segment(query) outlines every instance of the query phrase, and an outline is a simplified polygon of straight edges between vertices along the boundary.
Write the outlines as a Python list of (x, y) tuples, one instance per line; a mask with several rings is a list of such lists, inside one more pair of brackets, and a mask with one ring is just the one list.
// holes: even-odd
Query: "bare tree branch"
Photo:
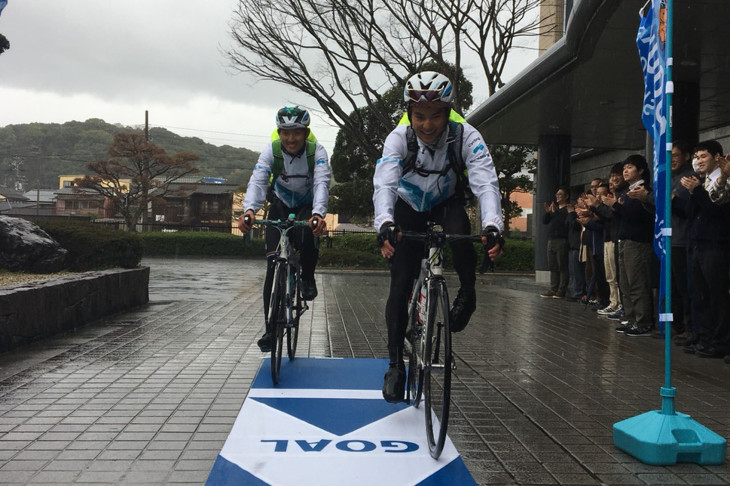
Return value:
[(510, 53), (515, 47), (515, 39), (537, 33), (539, 0), (452, 0), (448, 2), (437, 0), (364, 0), (356, 3), (346, 0), (239, 0), (233, 16), (231, 32), (235, 45), (225, 52), (234, 68), (263, 80), (272, 81), (291, 87), (314, 99), (326, 116), (371, 156), (377, 157), (376, 144), (363, 133), (363, 107), (373, 110), (382, 124), (392, 124), (392, 114), (379, 112), (378, 103), (384, 93), (394, 86), (402, 86), (406, 78), (421, 69), (424, 64), (440, 66), (455, 80), (457, 95), (459, 91), (458, 80), (467, 51), (476, 54), (481, 63), (482, 79), (472, 83), (486, 83), (490, 95), (504, 84), (502, 76)]

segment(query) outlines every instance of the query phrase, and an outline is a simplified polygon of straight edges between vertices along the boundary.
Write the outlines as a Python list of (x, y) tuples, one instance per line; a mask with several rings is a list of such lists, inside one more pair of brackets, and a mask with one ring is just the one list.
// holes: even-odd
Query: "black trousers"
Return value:
[(730, 266), (730, 249), (725, 242), (714, 245), (693, 245), (692, 252), (692, 311), (693, 327), (699, 331), (699, 342), (706, 347), (714, 347), (719, 351), (730, 354), (730, 298), (727, 293), (730, 288), (729, 270)]
[[(418, 276), (421, 260), (424, 254), (424, 242), (412, 240), (402, 240), (396, 245), (394, 254), (390, 260), (391, 281), (385, 316), (388, 330), (388, 349), (391, 362), (402, 360), (403, 343), (407, 324), (408, 300), (413, 283)], [(462, 200), (453, 198), (428, 211), (417, 212), (401, 199), (397, 200), (394, 211), (394, 223), (403, 230), (424, 232), (428, 222), (433, 222), (442, 226), (447, 234), (471, 234), (471, 225)], [(452, 250), (453, 266), (459, 276), (461, 287), (474, 287), (476, 279), (475, 271), (477, 256), (473, 244), (468, 241), (457, 241), (449, 243)]]
[[(319, 253), (318, 245), (310, 227), (300, 227), (292, 230), (293, 234), (292, 241), (296, 249), (300, 251), (301, 273), (303, 280), (313, 280)], [(267, 227), (265, 240), (267, 259), (267, 267), (263, 293), (263, 297), (265, 316), (268, 316), (268, 312), (273, 281), (274, 262), (277, 255), (276, 251), (280, 240), (280, 231), (273, 227)], [(269, 210), (268, 219), (286, 219), (290, 214), (294, 214), (297, 220), (309, 219), (312, 215), (312, 205), (307, 205), (296, 208), (290, 208), (277, 198), (273, 198)]]
[(689, 288), (690, 284), (688, 269), (688, 265), (689, 255), (686, 247), (673, 247), (671, 249), (671, 286), (672, 290), (671, 295), (671, 308), (673, 316), (672, 331), (676, 333), (680, 333), (692, 330), (691, 319), (691, 309)]

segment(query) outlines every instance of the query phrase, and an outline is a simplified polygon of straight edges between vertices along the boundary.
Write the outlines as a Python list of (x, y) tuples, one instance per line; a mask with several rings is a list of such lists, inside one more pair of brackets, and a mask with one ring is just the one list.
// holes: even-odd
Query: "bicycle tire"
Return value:
[(418, 298), (423, 282), (419, 286), (417, 282), (414, 286), (412, 295), (417, 297), (411, 298), (409, 306), (407, 332), (405, 340), (408, 340), (410, 351), (408, 362), (407, 387), (407, 402), (418, 408), (420, 404), (423, 392), (423, 373), (422, 358), (424, 356), (423, 349), (425, 342), (423, 331), (424, 326), (418, 321)]
[(282, 350), (284, 329), (285, 311), (285, 283), (286, 275), (284, 263), (277, 263), (275, 267), (269, 311), (270, 313), (269, 322), (272, 327), (271, 360), (271, 374), (273, 383), (278, 385), (281, 365)]
[(292, 285), (290, 291), (294, 305), (292, 309), (293, 325), (286, 328), (287, 352), (288, 357), (291, 361), (295, 358), (297, 343), (298, 343), (299, 323), (302, 310), (301, 284), (299, 272), (292, 267)]
[(431, 456), (436, 459), (440, 456), (446, 440), (450, 407), (452, 356), (448, 296), (444, 280), (430, 280), (428, 292), (428, 314), (426, 328), (424, 375), (424, 395), (426, 431), (427, 439)]

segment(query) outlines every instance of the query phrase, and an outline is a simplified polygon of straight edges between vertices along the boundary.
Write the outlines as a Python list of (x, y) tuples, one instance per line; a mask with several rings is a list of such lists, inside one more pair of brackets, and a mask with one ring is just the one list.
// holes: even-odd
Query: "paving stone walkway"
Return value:
[[(0, 485), (80, 484), (146, 485), (203, 484), (226, 438), (263, 357), (255, 343), (264, 328), (261, 295), (264, 262), (255, 260), (147, 259), (142, 263), (151, 266), (150, 305), (0, 357)], [(615, 325), (577, 303), (541, 298), (531, 277), (487, 274), (478, 277), (478, 308), (469, 327), (454, 340), (457, 365), (453, 386), (453, 412), (448, 432), (479, 485), (583, 485), (670, 484), (707, 485), (730, 484), (730, 461), (712, 467), (689, 463), (663, 467), (646, 465), (613, 447), (612, 423), (661, 407), (660, 389), (664, 384), (664, 344), (660, 339), (627, 337), (614, 332)], [(316, 275), (320, 294), (303, 318), (297, 355), (313, 357), (386, 357), (383, 315), (389, 276), (381, 272), (353, 272), (323, 269)], [(672, 383), (677, 389), (676, 408), (724, 437), (730, 437), (730, 365), (681, 353), (676, 346), (672, 351)]]

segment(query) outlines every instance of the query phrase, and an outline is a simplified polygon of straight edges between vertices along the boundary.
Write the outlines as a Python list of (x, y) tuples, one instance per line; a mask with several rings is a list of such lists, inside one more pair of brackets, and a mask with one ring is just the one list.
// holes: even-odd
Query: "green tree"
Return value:
[(184, 152), (169, 156), (165, 150), (147, 141), (143, 135), (131, 133), (121, 133), (114, 136), (114, 140), (108, 150), (109, 159), (87, 163), (87, 169), (95, 173), (75, 181), (78, 187), (91, 189), (108, 198), (125, 220), (127, 231), (135, 231), (135, 226), (146, 211), (148, 204), (153, 198), (162, 197), (170, 191), (169, 185), (182, 177), (199, 171), (191, 164), (200, 158), (194, 153)]
[(10, 44), (7, 38), (2, 34), (0, 34), (0, 54), (2, 54), (2, 53), (10, 48)]
[(517, 203), (511, 200), (511, 194), (519, 190), (531, 192), (534, 184), (529, 172), (536, 168), (536, 161), (533, 155), (534, 149), (527, 146), (503, 145), (493, 145), (489, 147), (498, 177), (504, 221), (504, 233), (509, 235), (511, 219), (520, 216), (522, 210)]
[[(384, 93), (372, 107), (357, 108), (357, 114), (352, 114), (351, 119), (358, 120), (358, 130), (362, 135), (361, 139), (366, 139), (371, 150), (366, 150), (359, 141), (350, 136), (349, 130), (341, 129), (338, 133), (330, 162), (334, 178), (337, 183), (330, 191), (329, 209), (344, 218), (356, 221), (367, 221), (372, 218), (373, 210), (372, 202), (373, 188), (372, 181), (377, 157), (381, 154), (384, 141), (387, 136), (400, 120), (406, 108), (402, 86), (395, 86)], [(461, 88), (457, 105), (468, 109), (472, 103), (472, 84), (462, 75), (458, 77)], [(416, 71), (433, 70), (444, 72), (454, 71), (452, 66), (441, 67), (433, 63), (426, 63)]]

